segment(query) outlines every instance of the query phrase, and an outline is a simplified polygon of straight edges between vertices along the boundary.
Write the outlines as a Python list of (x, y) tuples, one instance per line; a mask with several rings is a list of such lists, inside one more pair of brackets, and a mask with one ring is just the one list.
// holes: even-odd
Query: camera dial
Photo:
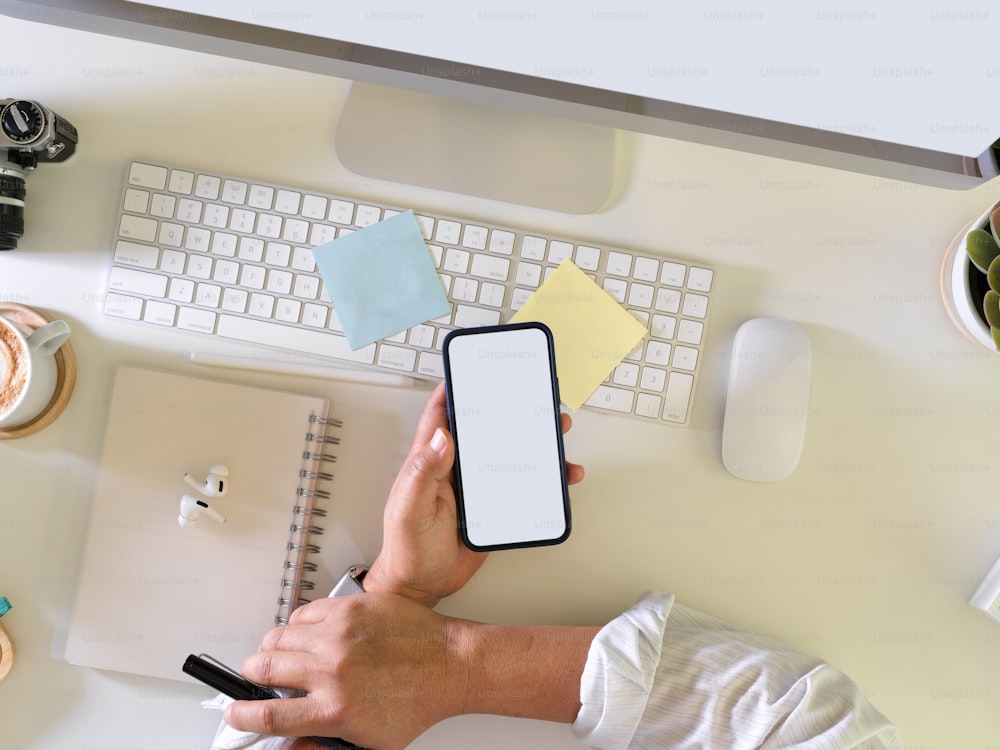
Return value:
[(28, 145), (35, 141), (45, 132), (46, 122), (45, 114), (41, 107), (33, 102), (25, 100), (17, 100), (5, 107), (0, 115), (0, 126), (7, 137), (13, 142), (19, 145)]

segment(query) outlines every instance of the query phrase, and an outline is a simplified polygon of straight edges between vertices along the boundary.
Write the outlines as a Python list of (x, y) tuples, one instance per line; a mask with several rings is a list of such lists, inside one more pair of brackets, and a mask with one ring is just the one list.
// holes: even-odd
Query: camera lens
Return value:
[(26, 192), (24, 179), (18, 176), (0, 174), (0, 251), (16, 249), (19, 238), (23, 236), (24, 228), (23, 208)]

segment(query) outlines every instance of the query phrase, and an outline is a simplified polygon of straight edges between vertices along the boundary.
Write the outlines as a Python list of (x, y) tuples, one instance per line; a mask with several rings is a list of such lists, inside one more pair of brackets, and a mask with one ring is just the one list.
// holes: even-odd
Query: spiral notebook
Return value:
[[(331, 413), (331, 401), (325, 398), (132, 367), (120, 367), (116, 375), (75, 600), (68, 628), (65, 657), (74, 664), (187, 681), (179, 669), (187, 653), (205, 652), (234, 665), (256, 650), (265, 631), (285, 621), (296, 605), (311, 595), (324, 528), (336, 506), (334, 473), (343, 427)], [(203, 480), (211, 463), (229, 466), (229, 490), (224, 497), (208, 500), (227, 520), (220, 526), (203, 517), (195, 526), (178, 524), (180, 497), (194, 491), (181, 480), (186, 471)], [(337, 569), (362, 560), (358, 546), (341, 530), (324, 556), (325, 567)]]

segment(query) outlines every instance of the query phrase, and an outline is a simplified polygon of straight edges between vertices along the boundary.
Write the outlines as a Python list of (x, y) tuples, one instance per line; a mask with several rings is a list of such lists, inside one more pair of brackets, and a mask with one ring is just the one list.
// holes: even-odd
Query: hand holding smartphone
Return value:
[(569, 538), (571, 524), (552, 332), (541, 322), (453, 330), (445, 339), (443, 351), (449, 422), (455, 444), (455, 479), (460, 528), (464, 543), (473, 550), (482, 551), (557, 544)]

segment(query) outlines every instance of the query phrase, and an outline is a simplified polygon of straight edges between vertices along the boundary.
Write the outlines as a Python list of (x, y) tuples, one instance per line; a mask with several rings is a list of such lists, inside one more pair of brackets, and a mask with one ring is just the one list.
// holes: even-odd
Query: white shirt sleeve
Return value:
[(901, 750), (903, 741), (895, 727), (867, 701), (857, 686), (846, 675), (818, 659), (736, 628), (675, 603), (672, 595), (647, 594), (629, 610), (603, 628), (592, 643), (581, 681), (581, 709), (572, 727), (577, 739), (600, 750), (690, 748), (737, 750), (790, 748), (816, 750)]

